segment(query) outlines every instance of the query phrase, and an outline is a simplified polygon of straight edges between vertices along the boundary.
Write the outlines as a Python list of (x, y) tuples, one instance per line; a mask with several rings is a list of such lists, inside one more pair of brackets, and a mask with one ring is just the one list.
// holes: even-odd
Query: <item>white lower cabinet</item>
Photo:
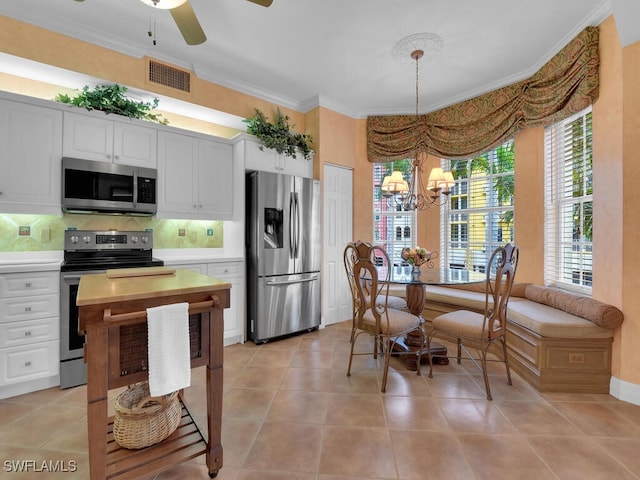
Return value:
[(59, 271), (54, 271), (35, 272), (7, 273), (0, 275), (0, 399), (58, 385), (59, 379)]
[(193, 264), (165, 264), (165, 268), (166, 267), (173, 269), (184, 269), (194, 271), (194, 272), (207, 275), (207, 264), (191, 263)]
[(230, 308), (224, 311), (224, 339), (225, 345), (237, 343), (244, 343), (245, 337), (245, 285), (244, 262), (239, 261), (237, 262), (212, 263), (208, 264), (208, 275), (231, 283), (230, 300)]
[(165, 267), (177, 269), (186, 269), (231, 283), (230, 300), (230, 307), (224, 310), (224, 342), (225, 346), (237, 343), (244, 343), (245, 339), (245, 265), (243, 260), (234, 260), (232, 261), (227, 261), (204, 263), (175, 263), (172, 261), (165, 261)]
[(3, 386), (16, 383), (20, 383), (58, 375), (59, 369), (59, 345), (58, 341), (51, 341), (26, 346), (3, 349), (2, 355), (0, 355), (0, 383)]

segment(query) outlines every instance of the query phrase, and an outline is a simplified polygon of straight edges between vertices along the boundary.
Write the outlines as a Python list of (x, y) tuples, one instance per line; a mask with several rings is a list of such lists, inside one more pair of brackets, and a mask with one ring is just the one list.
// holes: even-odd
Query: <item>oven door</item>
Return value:
[(100, 271), (87, 271), (61, 272), (61, 279), (60, 288), (61, 294), (60, 309), (60, 359), (62, 363), (72, 360), (82, 359), (83, 355), (84, 336), (78, 335), (78, 328), (79, 322), (76, 301), (79, 283), (82, 275), (104, 273), (104, 269)]

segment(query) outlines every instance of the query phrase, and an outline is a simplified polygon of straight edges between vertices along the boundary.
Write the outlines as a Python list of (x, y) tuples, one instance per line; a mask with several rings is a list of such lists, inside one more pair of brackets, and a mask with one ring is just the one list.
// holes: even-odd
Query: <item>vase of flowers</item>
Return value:
[(431, 260), (432, 256), (432, 252), (418, 246), (414, 248), (404, 248), (401, 253), (401, 258), (411, 265), (412, 265), (412, 275), (411, 282), (419, 282), (421, 273), (420, 267)]

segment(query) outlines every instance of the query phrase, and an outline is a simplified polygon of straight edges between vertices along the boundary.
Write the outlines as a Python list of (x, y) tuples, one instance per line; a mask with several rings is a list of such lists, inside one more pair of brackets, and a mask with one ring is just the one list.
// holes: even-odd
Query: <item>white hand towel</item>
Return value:
[(190, 386), (191, 371), (190, 360), (190, 348), (188, 310), (189, 303), (178, 303), (154, 307), (147, 309), (148, 332), (148, 348), (149, 386), (151, 396), (160, 396)]

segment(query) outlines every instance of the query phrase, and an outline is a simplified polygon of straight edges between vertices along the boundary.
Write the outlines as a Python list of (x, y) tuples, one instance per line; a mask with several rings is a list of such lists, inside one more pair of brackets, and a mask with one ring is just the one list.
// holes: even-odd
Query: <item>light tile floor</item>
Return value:
[[(355, 359), (351, 378), (345, 375), (349, 349), (349, 323), (342, 323), (322, 330), (259, 346), (250, 343), (225, 347), (223, 426), (224, 465), (217, 478), (226, 480), (489, 479), (640, 479), (640, 408), (607, 395), (579, 394), (540, 394), (515, 374), (512, 387), (507, 385), (503, 365), (495, 363), (491, 377), (494, 401), (486, 401), (480, 373), (472, 363), (435, 365), (434, 377), (429, 379), (424, 365), (422, 377), (405, 369), (401, 360), (392, 358), (386, 395), (380, 392), (381, 362), (364, 355)], [(88, 466), (86, 432), (85, 386), (67, 390), (51, 389), (0, 401), (0, 479), (87, 479)], [(7, 471), (18, 460), (77, 462), (77, 473), (19, 473)], [(208, 479), (203, 456), (154, 477), (158, 479)], [(186, 391), (198, 416), (204, 416), (203, 370), (194, 371), (192, 386)], [(367, 341), (361, 338), (356, 345), (364, 347)]]

